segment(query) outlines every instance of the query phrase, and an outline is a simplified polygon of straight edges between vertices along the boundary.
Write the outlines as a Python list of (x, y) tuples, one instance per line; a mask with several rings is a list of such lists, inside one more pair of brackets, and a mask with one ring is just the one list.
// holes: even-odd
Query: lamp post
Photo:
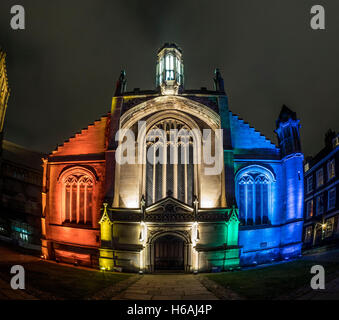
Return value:
[(320, 226), (322, 230), (321, 239), (322, 241), (324, 237), (325, 227), (326, 229), (326, 224), (324, 220), (324, 218), (320, 224), (320, 222), (316, 222), (314, 227), (313, 240), (313, 247), (315, 244), (317, 228)]

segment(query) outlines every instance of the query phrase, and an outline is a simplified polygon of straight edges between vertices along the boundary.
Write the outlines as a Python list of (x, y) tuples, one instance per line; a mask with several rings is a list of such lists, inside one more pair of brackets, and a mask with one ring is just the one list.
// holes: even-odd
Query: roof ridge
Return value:
[(246, 121), (237, 114), (233, 113), (230, 109), (229, 112), (230, 112), (232, 116), (236, 117), (239, 120), (243, 121), (243, 123), (249, 126), (249, 128), (253, 129), (256, 132), (260, 134), (260, 136), (264, 137), (266, 141), (267, 141), (273, 145), (277, 148), (278, 148), (275, 143), (270, 140), (272, 139), (267, 138), (261, 131), (257, 129), (248, 122)]
[(94, 120), (96, 121), (92, 122), (86, 127), (77, 132), (65, 140), (64, 140), (62, 144), (57, 144), (57, 147), (49, 153), (48, 154), (48, 155), (52, 155), (59, 151), (59, 149), (64, 147), (66, 143), (68, 143), (72, 140), (70, 139), (75, 139), (77, 135), (81, 135), (82, 134), (86, 131), (88, 131), (89, 126), (94, 127), (96, 123), (99, 123), (104, 120), (102, 119), (108, 118), (109, 113), (108, 113), (105, 115), (101, 116), (99, 120)]

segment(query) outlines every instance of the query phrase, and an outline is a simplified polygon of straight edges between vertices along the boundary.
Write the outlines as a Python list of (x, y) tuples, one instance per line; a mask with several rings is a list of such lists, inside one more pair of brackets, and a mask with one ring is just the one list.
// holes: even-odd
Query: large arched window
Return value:
[(92, 224), (93, 183), (93, 179), (87, 175), (78, 174), (71, 174), (63, 179), (62, 192), (62, 200), (63, 220), (65, 223)]
[(237, 197), (237, 201), (239, 209), (240, 219), (243, 225), (258, 225), (270, 223), (269, 219), (272, 206), (272, 193), (271, 189), (273, 180), (272, 175), (268, 170), (256, 166), (252, 167), (249, 167), (248, 170), (244, 169), (238, 174), (236, 179)]
[(147, 135), (146, 141), (147, 145), (146, 172), (146, 196), (147, 206), (169, 195), (174, 197), (185, 203), (192, 204), (193, 200), (194, 175), (193, 152), (193, 139), (187, 126), (183, 123), (177, 120), (171, 119), (166, 119), (153, 126)]

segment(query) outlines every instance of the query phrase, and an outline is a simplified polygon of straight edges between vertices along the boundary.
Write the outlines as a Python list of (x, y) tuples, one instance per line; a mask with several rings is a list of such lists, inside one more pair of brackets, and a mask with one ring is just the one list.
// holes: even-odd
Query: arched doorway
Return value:
[(154, 243), (154, 271), (184, 271), (184, 252), (185, 244), (183, 239), (177, 236), (173, 235), (165, 235), (158, 238)]

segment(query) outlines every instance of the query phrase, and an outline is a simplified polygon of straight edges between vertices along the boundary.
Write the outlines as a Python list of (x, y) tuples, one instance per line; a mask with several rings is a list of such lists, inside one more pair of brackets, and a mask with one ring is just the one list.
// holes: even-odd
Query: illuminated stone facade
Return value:
[[(126, 92), (126, 75), (123, 71), (117, 83), (110, 113), (71, 138), (46, 158), (44, 164), (43, 219), (43, 253), (47, 258), (101, 267), (100, 269), (150, 272), (169, 269), (189, 272), (234, 269), (241, 264), (255, 264), (300, 254), (302, 224), (303, 188), (302, 165), (303, 157), (300, 150), (299, 122), (288, 108), (283, 109), (277, 124), (277, 132), (282, 151), (229, 110), (227, 97), (220, 72), (216, 69), (214, 81), (215, 90), (184, 90), (184, 70), (181, 50), (175, 44), (167, 44), (159, 50), (156, 77), (156, 90)], [(192, 132), (186, 143), (162, 141), (152, 133), (160, 131), (170, 137), (173, 130)], [(133, 161), (121, 161), (131, 154), (122, 147), (131, 136), (136, 142), (132, 151)], [(148, 154), (153, 158), (165, 160), (161, 164), (149, 161)], [(211, 142), (210, 156), (206, 157), (207, 143), (209, 137)], [(186, 162), (171, 162), (172, 151), (177, 160), (185, 158)]]

